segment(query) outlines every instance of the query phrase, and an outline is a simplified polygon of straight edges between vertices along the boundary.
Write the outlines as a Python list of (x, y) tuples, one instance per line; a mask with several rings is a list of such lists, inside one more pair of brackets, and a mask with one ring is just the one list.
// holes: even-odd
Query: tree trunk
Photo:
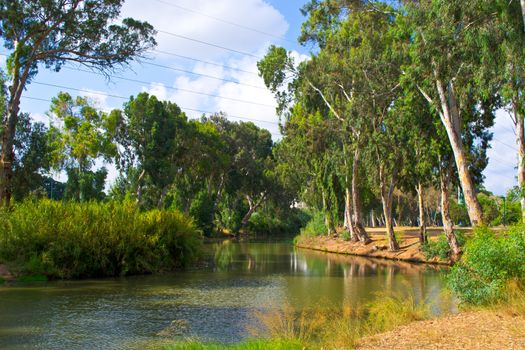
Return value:
[(373, 228), (377, 227), (376, 226), (375, 210), (373, 208), (371, 211), (371, 221), (370, 226)]
[(483, 218), (481, 206), (476, 196), (476, 191), (470, 171), (461, 136), (461, 127), (460, 114), (453, 86), (451, 82), (448, 85), (446, 92), (442, 82), (437, 78), (436, 84), (440, 99), (441, 105), (440, 117), (445, 128), (453, 151), (461, 185), (468, 211), (470, 220), (473, 226), (483, 225)]
[(222, 195), (225, 182), (225, 174), (223, 173), (220, 178), (220, 181), (216, 196), (214, 202), (210, 215), (211, 217), (211, 222), (213, 222), (215, 217), (215, 212), (216, 214), (217, 210), (219, 204), (222, 199)]
[(347, 187), (346, 185), (345, 192), (345, 208), (344, 215), (345, 227), (350, 233), (351, 241), (355, 242), (359, 239), (356, 234), (355, 232), (353, 220), (352, 215), (352, 201), (351, 190), (348, 185)]
[(145, 170), (142, 170), (137, 181), (136, 201), (136, 205), (139, 206), (142, 198), (142, 181), (145, 175)]
[(460, 257), (461, 253), (461, 248), (458, 243), (455, 235), (453, 231), (454, 225), (450, 215), (449, 207), (449, 187), (450, 179), (452, 171), (452, 167), (450, 166), (446, 169), (441, 169), (440, 174), (441, 200), (441, 210), (444, 230), (452, 255), (452, 260), (455, 261)]
[(168, 191), (168, 185), (161, 190), (161, 193), (157, 204), (157, 208), (160, 210), (163, 209), (166, 195)]
[(352, 186), (353, 216), (355, 228), (355, 232), (360, 241), (365, 244), (372, 242), (362, 223), (362, 216), (360, 196), (359, 185), (359, 173), (358, 169), (360, 153), (358, 148), (355, 149), (353, 162), (352, 169)]
[(251, 197), (247, 195), (246, 197), (248, 201), (249, 205), (249, 209), (248, 211), (243, 218), (241, 222), (241, 226), (243, 229), (247, 225), (249, 220), (255, 211), (261, 206), (264, 201), (266, 197), (266, 193), (263, 193), (257, 202), (254, 202)]
[[(525, 133), (524, 120), (523, 116), (519, 114), (517, 105), (513, 100), (513, 108), (514, 118), (516, 129), (516, 142), (518, 149), (518, 184), (521, 192), (520, 198), (522, 213), (522, 221), (525, 222), (525, 197), (522, 193), (525, 188)], [(522, 0), (522, 4), (523, 4), (525, 0)]]
[(395, 251), (399, 250), (399, 245), (396, 239), (392, 223), (392, 204), (394, 185), (394, 180), (395, 174), (392, 178), (387, 188), (386, 178), (383, 167), (384, 166), (380, 165), (379, 170), (380, 183), (381, 197), (383, 208), (385, 223), (386, 231), (389, 244), (389, 251)]
[(425, 214), (425, 210), (423, 194), (423, 187), (421, 183), (419, 183), (416, 189), (417, 191), (418, 196), (419, 218), (419, 238), (420, 242), (422, 245), (427, 243), (428, 242), (427, 231), (426, 219)]

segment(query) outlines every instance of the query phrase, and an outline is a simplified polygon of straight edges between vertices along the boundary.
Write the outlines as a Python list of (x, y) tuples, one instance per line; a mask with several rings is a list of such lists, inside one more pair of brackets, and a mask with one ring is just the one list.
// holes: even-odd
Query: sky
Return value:
[[(121, 107), (129, 97), (143, 91), (156, 95), (159, 99), (170, 100), (178, 104), (190, 118), (199, 118), (204, 112), (225, 112), (231, 120), (251, 120), (259, 126), (270, 130), (275, 141), (280, 138), (275, 110), (276, 104), (272, 94), (265, 88), (262, 79), (258, 77), (256, 64), (271, 44), (283, 46), (294, 52), (298, 60), (306, 58), (310, 49), (296, 44), (303, 18), (299, 10), (307, 0), (127, 0), (122, 9), (122, 16), (147, 21), (159, 31), (156, 38), (158, 44), (143, 63), (133, 63), (129, 68), (108, 80), (103, 76), (83, 71), (72, 64), (57, 73), (42, 69), (27, 90), (21, 106), (22, 110), (31, 114), (35, 120), (50, 122), (46, 112), (49, 108), (49, 100), (61, 91), (91, 97), (101, 109), (108, 110)], [(515, 184), (515, 166), (517, 159), (513, 125), (509, 116), (503, 111), (498, 111), (494, 130), (494, 140), (489, 151), (490, 162), (485, 172), (485, 188), (501, 196)], [(107, 164), (110, 182), (118, 175), (113, 166)]]

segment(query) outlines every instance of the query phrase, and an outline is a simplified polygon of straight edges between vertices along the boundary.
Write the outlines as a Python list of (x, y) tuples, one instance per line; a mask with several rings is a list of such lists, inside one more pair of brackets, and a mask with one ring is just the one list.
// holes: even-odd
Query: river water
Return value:
[(0, 287), (0, 349), (138, 349), (149, 343), (165, 340), (170, 337), (193, 337), (208, 341), (228, 343), (242, 340), (249, 336), (248, 328), (257, 328), (258, 324), (254, 311), (285, 306), (300, 310), (305, 307), (320, 306), (341, 307), (347, 305), (362, 305), (377, 297), (377, 293), (392, 292), (406, 293), (431, 302), (435, 312), (452, 307), (441, 294), (444, 285), (443, 270), (423, 265), (330, 254), (294, 248), (290, 243), (236, 243), (224, 242), (206, 246), (209, 263), (207, 267), (166, 275), (37, 284)]

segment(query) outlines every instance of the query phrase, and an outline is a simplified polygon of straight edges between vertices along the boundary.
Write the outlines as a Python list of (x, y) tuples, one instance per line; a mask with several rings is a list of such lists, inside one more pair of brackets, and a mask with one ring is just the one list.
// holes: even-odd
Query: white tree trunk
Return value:
[(482, 209), (476, 195), (476, 191), (470, 171), (461, 136), (461, 128), (460, 113), (452, 83), (449, 83), (446, 91), (442, 82), (438, 79), (435, 83), (439, 94), (441, 106), (440, 116), (447, 133), (453, 151), (461, 185), (465, 199), (471, 223), (475, 226), (483, 224), (483, 220)]

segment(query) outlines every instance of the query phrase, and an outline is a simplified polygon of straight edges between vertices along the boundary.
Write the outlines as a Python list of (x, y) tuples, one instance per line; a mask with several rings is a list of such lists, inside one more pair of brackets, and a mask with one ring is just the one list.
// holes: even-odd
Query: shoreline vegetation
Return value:
[[(314, 308), (298, 311), (285, 306), (281, 309), (255, 313), (265, 332), (254, 335), (259, 337), (239, 344), (229, 345), (207, 344), (192, 340), (169, 344), (152, 344), (151, 349), (174, 350), (214, 350), (231, 349), (240, 350), (263, 349), (379, 349), (443, 349), (522, 348), (525, 343), (525, 258), (525, 230), (523, 225), (516, 225), (500, 232), (484, 227), (475, 228), (467, 240), (463, 242), (464, 255), (450, 269), (447, 278), (448, 288), (439, 298), (457, 298), (459, 305), (459, 313), (443, 310), (437, 317), (431, 300), (416, 298), (411, 290), (406, 293), (376, 295), (376, 299), (363, 307), (356, 309), (346, 307), (330, 309)], [(307, 237), (303, 235), (296, 238), (296, 246), (324, 244), (324, 248), (335, 245), (332, 251), (356, 253), (355, 246), (359, 244), (327, 237)], [(428, 261), (423, 252), (424, 248), (414, 256)], [(373, 242), (369, 246), (377, 246), (381, 241), (373, 236)], [(414, 247), (413, 238), (407, 238), (408, 246)], [(439, 241), (439, 237), (433, 237), (434, 243)]]
[[(371, 242), (367, 244), (357, 242), (345, 241), (342, 237), (332, 236), (298, 236), (295, 241), (295, 246), (302, 249), (306, 249), (338, 254), (359, 256), (373, 258), (387, 259), (397, 261), (404, 261), (414, 263), (419, 263), (441, 265), (451, 265), (452, 261), (448, 258), (444, 259), (438, 256), (426, 256), (417, 237), (408, 237), (399, 239), (399, 250), (394, 252), (388, 250), (388, 242), (384, 235), (374, 234), (370, 235)], [(430, 237), (430, 241), (437, 241), (438, 237)]]
[(197, 260), (200, 254), (202, 242), (202, 233), (195, 226), (190, 218), (175, 210), (157, 210), (141, 211), (131, 202), (115, 202), (101, 203), (91, 202), (81, 203), (44, 200), (28, 200), (15, 204), (12, 208), (0, 210), (0, 268), (1, 277), (6, 280), (15, 278), (20, 281), (44, 281), (48, 279), (71, 279), (113, 277), (147, 274), (172, 270), (188, 266)]

